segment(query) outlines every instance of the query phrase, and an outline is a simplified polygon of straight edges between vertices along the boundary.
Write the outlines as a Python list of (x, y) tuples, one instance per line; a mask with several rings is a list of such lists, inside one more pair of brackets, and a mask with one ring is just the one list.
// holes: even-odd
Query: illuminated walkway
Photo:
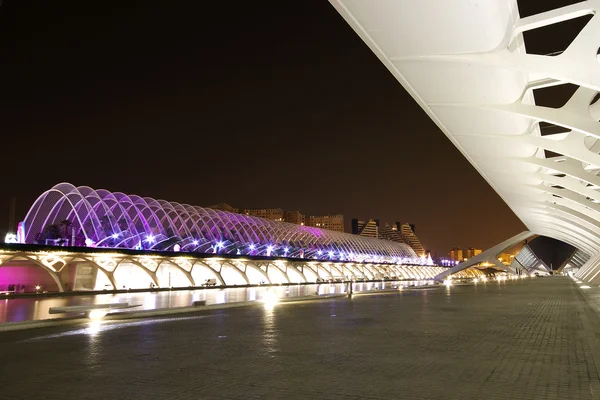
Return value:
[(278, 304), (272, 310), (260, 306), (207, 312), (178, 319), (162, 319), (119, 323), (109, 322), (97, 327), (44, 329), (0, 334), (0, 354), (9, 361), (0, 378), (4, 398), (86, 399), (117, 398), (138, 399), (161, 398), (194, 399), (311, 399), (399, 399), (591, 399), (600, 395), (599, 379), (593, 355), (599, 320), (583, 299), (581, 290), (567, 278), (558, 277), (425, 290), (406, 291), (396, 294), (356, 296), (353, 300), (341, 299), (295, 304)]
[[(38, 285), (41, 291), (52, 292), (127, 289), (148, 289), (152, 287), (175, 288), (198, 287), (209, 281), (218, 286), (265, 284), (314, 283), (322, 281), (399, 279), (397, 280), (419, 280), (432, 279), (449, 268), (433, 265), (416, 265), (401, 263), (362, 263), (346, 261), (292, 259), (260, 256), (248, 256), (126, 250), (121, 249), (48, 247), (16, 244), (4, 245), (0, 249), (0, 293), (16, 287), (22, 288), (21, 292), (35, 292)], [(476, 277), (482, 274), (476, 269), (459, 272), (458, 277)]]

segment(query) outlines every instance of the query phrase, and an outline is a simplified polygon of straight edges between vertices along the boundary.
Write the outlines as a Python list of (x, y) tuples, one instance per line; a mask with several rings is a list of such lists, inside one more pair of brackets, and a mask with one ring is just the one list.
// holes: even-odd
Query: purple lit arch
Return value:
[(84, 186), (76, 187), (68, 183), (61, 183), (39, 196), (25, 218), (25, 243), (48, 244), (47, 233), (49, 227), (61, 231), (62, 243), (77, 246), (172, 251), (177, 248), (184, 252), (212, 253), (248, 255), (285, 257), (376, 262), (410, 262), (417, 259), (415, 252), (407, 245), (399, 243), (270, 220), (238, 214), (117, 192), (113, 193), (103, 189), (97, 190)]

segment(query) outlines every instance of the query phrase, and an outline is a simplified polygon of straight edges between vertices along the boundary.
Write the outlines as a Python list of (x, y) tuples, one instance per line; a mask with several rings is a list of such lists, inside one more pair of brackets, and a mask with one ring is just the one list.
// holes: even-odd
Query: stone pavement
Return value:
[(0, 394), (4, 399), (339, 399), (600, 399), (600, 384), (594, 356), (598, 354), (596, 340), (600, 325), (598, 316), (587, 303), (580, 289), (569, 278), (553, 277), (510, 282), (400, 292), (396, 294), (363, 295), (352, 298), (277, 305), (272, 309), (260, 306), (214, 311), (173, 318), (95, 324), (78, 327), (58, 327), (0, 334)]

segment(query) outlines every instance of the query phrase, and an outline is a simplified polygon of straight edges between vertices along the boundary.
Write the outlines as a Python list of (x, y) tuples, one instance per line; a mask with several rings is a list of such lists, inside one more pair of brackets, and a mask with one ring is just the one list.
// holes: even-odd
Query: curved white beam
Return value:
[[(371, 2), (356, 0), (329, 0), (336, 9), (444, 133), (531, 231), (565, 241), (594, 257), (600, 252), (600, 100), (592, 104), (600, 89), (600, 0), (589, 0), (520, 19), (517, 0), (478, 2), (467, 0), (390, 0)], [(522, 33), (587, 15), (592, 17), (562, 54), (551, 56), (528, 54)], [(565, 105), (557, 109), (536, 105), (532, 90), (568, 83), (580, 86)], [(566, 133), (543, 136), (539, 125), (542, 121), (568, 129)], [(587, 265), (593, 266), (591, 276), (595, 276), (600, 264), (592, 258)], [(546, 159), (546, 150), (560, 154)]]

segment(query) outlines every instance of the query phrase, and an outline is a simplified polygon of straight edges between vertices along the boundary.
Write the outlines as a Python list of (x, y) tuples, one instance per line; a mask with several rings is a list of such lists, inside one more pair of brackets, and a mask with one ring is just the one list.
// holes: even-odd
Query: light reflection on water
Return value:
[[(189, 306), (195, 301), (206, 301), (206, 305), (259, 300), (263, 298), (266, 291), (274, 291), (279, 298), (289, 298), (313, 295), (341, 294), (346, 293), (346, 285), (342, 283), (328, 284), (321, 284), (241, 288), (213, 289), (184, 290), (153, 292), (84, 295), (49, 298), (28, 298), (6, 299), (0, 302), (0, 323), (57, 318), (72, 315), (66, 314), (49, 314), (49, 308), (54, 307), (99, 304), (112, 303), (128, 303), (132, 305), (141, 305), (132, 310), (148, 310), (162, 308)], [(428, 284), (428, 281), (393, 282), (358, 282), (353, 285), (353, 292), (362, 292), (396, 288), (400, 285), (405, 286), (419, 286)]]

